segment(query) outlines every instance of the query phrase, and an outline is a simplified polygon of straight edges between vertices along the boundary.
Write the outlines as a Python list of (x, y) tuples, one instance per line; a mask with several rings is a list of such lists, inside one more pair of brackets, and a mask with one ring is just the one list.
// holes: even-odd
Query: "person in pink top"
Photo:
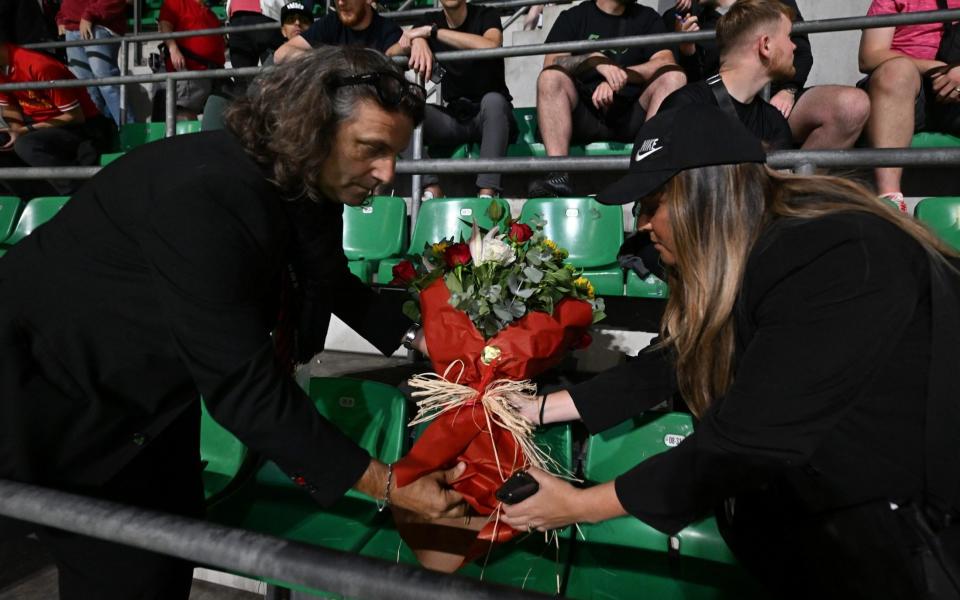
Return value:
[[(870, 94), (872, 109), (866, 128), (870, 143), (877, 148), (908, 147), (914, 133), (921, 130), (960, 134), (960, 66), (948, 65), (935, 58), (945, 29), (941, 23), (933, 23), (863, 30), (859, 53), (860, 70), (868, 76), (858, 84)], [(867, 12), (869, 16), (938, 10), (938, 0), (873, 0)], [(900, 185), (902, 168), (882, 168), (876, 170), (878, 194), (899, 204), (902, 211), (906, 209)], [(960, 0), (946, 0), (949, 9), (960, 9)]]

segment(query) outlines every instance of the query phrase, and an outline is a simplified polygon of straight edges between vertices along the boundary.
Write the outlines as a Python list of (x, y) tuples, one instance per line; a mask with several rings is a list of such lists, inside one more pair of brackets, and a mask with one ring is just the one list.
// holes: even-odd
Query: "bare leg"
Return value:
[(870, 114), (870, 98), (863, 90), (848, 86), (826, 85), (815, 87), (804, 93), (796, 103), (788, 119), (795, 141), (802, 144), (802, 149), (840, 149), (851, 148), (859, 137)]
[(678, 89), (686, 85), (687, 81), (685, 74), (680, 71), (668, 71), (661, 74), (657, 77), (649, 84), (641, 95), (639, 101), (645, 112), (647, 121), (653, 117), (658, 111), (664, 99)]
[[(870, 117), (867, 122), (867, 134), (872, 146), (878, 148), (901, 148), (909, 146), (914, 132), (914, 104), (920, 89), (921, 81), (920, 73), (908, 58), (894, 58), (880, 65), (871, 75), (868, 90), (872, 107)], [(883, 168), (876, 170), (878, 193), (882, 195), (887, 194), (899, 193), (902, 173), (902, 168)]]
[(566, 73), (556, 69), (544, 69), (537, 80), (537, 110), (539, 127), (546, 151), (548, 156), (566, 156), (569, 152), (569, 146), (572, 133), (572, 113), (579, 100), (574, 83)]
[(474, 516), (467, 518), (447, 518), (431, 520), (425, 520), (414, 513), (392, 507), (392, 513), (398, 530), (423, 567), (440, 572), (452, 573), (459, 568), (469, 548), (474, 544), (477, 534), (487, 522), (488, 517)]

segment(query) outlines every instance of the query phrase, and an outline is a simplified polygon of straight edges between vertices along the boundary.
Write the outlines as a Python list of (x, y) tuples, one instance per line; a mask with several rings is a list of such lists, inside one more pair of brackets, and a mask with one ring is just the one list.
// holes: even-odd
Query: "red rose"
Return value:
[(592, 342), (592, 336), (588, 333), (585, 332), (579, 340), (573, 344), (572, 348), (575, 350), (579, 350), (584, 349), (590, 346)]
[(533, 234), (531, 227), (525, 224), (517, 222), (512, 222), (509, 228), (508, 237), (516, 243), (521, 244), (525, 242), (531, 238)]
[(408, 284), (417, 277), (416, 269), (411, 261), (404, 259), (392, 268), (392, 272), (393, 278), (389, 285), (404, 285)]
[(471, 256), (469, 247), (466, 243), (462, 243), (453, 244), (448, 247), (444, 254), (444, 259), (447, 265), (452, 268), (461, 265), (465, 265), (471, 263)]

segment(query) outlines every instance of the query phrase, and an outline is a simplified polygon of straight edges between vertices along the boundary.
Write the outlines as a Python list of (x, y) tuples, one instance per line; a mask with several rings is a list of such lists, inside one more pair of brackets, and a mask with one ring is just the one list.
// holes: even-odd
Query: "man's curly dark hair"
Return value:
[(235, 101), (225, 114), (225, 127), (236, 136), (247, 153), (258, 163), (286, 197), (298, 197), (304, 194), (315, 200), (321, 198), (320, 183), (321, 165), (329, 155), (338, 127), (352, 117), (360, 101), (372, 101), (387, 111), (404, 114), (411, 118), (415, 127), (423, 120), (424, 101), (421, 95), (405, 94), (397, 106), (384, 106), (373, 84), (335, 86), (334, 82), (341, 78), (370, 73), (389, 73), (403, 79), (403, 72), (381, 53), (365, 48), (325, 46), (308, 52), (258, 76), (250, 87), (246, 96)]

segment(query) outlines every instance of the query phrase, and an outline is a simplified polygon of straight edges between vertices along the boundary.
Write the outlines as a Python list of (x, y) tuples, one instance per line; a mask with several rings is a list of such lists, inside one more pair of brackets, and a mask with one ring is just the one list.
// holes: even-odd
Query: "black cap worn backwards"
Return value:
[(293, 14), (299, 14), (309, 18), (311, 22), (313, 19), (312, 14), (307, 10), (303, 3), (295, 1), (294, 2), (290, 2), (283, 6), (281, 10), (281, 24), (286, 20), (288, 15)]
[(711, 105), (688, 105), (659, 113), (644, 124), (636, 137), (628, 174), (602, 191), (596, 199), (603, 204), (625, 204), (637, 201), (655, 191), (681, 171), (692, 168), (715, 165), (766, 162), (766, 154), (759, 140), (738, 121), (719, 108)]

